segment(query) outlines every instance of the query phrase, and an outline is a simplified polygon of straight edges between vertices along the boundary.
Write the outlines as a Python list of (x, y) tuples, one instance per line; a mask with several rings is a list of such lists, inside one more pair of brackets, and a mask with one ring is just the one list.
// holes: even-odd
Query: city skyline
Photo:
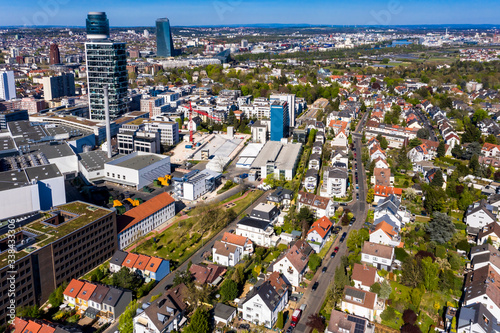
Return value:
[(82, 3), (68, 3), (63, 0), (53, 0), (46, 2), (28, 0), (25, 7), (21, 8), (15, 4), (3, 4), (0, 17), (3, 26), (85, 26), (85, 13), (92, 11), (106, 11), (113, 27), (149, 26), (153, 27), (157, 17), (169, 17), (173, 26), (212, 26), (263, 24), (302, 24), (325, 25), (406, 25), (447, 24), (500, 24), (497, 14), (500, 10), (500, 3), (490, 0), (473, 3), (462, 1), (442, 1), (436, 3), (429, 0), (419, 1), (404, 1), (396, 0), (382, 1), (330, 2), (314, 0), (305, 8), (302, 2), (292, 0), (287, 2), (254, 0), (244, 2), (240, 0), (207, 1), (195, 0), (186, 5), (172, 2), (149, 1), (146, 5), (141, 3), (138, 11), (138, 4), (129, 0), (121, 1), (118, 6), (116, 0), (104, 3), (93, 0)]

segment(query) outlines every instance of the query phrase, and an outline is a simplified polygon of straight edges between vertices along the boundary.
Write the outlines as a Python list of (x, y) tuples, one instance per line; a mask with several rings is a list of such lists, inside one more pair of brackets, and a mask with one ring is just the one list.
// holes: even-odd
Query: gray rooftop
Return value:
[(75, 153), (68, 144), (64, 142), (65, 143), (47, 144), (30, 145), (30, 152), (39, 151), (43, 153), (47, 159), (51, 159), (76, 155)]
[(297, 143), (292, 144), (286, 144), (280, 152), (276, 161), (276, 165), (278, 169), (283, 170), (288, 170), (292, 169), (295, 165), (297, 157), (301, 150), (303, 144)]
[(122, 161), (115, 164), (114, 165), (118, 166), (135, 170), (140, 170), (144, 168), (162, 160), (162, 159), (164, 159), (159, 156), (152, 154), (149, 154), (145, 155), (138, 155)]
[(14, 141), (9, 137), (0, 137), (0, 151), (5, 151), (15, 149)]
[(30, 182), (28, 178), (23, 170), (10, 170), (12, 171), (0, 172), (0, 191), (2, 191), (18, 187), (21, 187), (26, 185)]
[(47, 164), (49, 165), (44, 165), (33, 167), (27, 168), (25, 169), (26, 173), (31, 180), (37, 179), (40, 180), (49, 179), (57, 177), (62, 176), (62, 175), (59, 169), (56, 164)]
[(267, 141), (262, 149), (253, 162), (251, 166), (251, 168), (259, 168), (266, 165), (268, 161), (275, 161), (279, 154), (282, 149), (283, 145), (279, 142), (273, 141)]
[(79, 154), (80, 162), (86, 170), (91, 171), (100, 170), (104, 168), (104, 164), (108, 162), (124, 156), (125, 155), (118, 154), (113, 156), (109, 159), (106, 151), (98, 150), (94, 150), (96, 151), (92, 151)]
[(225, 319), (229, 319), (234, 312), (236, 312), (237, 309), (231, 306), (221, 303), (217, 303), (215, 306), (214, 311), (214, 316), (220, 318)]
[(113, 287), (110, 287), (110, 288), (104, 299), (103, 303), (113, 307), (117, 304), (120, 298), (123, 293), (123, 291)]

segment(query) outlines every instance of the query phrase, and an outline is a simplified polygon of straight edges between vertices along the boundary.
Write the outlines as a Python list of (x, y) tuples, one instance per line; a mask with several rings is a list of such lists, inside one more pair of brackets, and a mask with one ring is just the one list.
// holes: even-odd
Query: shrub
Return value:
[(398, 260), (402, 262), (404, 262), (409, 255), (403, 248), (395, 248), (395, 256), (396, 260)]

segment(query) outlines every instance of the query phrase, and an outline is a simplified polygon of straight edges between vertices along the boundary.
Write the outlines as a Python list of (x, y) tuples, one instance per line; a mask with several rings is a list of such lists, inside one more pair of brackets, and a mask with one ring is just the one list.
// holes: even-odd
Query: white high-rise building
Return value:
[(17, 98), (16, 97), (16, 90), (14, 76), (14, 72), (12, 71), (0, 71), (0, 99), (6, 100), (6, 101)]
[(144, 36), (145, 38), (149, 38), (149, 34), (150, 35), (148, 30), (146, 28), (144, 31)]

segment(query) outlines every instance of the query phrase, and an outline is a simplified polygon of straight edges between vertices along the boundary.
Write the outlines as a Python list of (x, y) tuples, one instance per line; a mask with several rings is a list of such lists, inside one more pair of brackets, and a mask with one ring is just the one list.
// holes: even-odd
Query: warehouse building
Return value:
[(302, 144), (298, 143), (283, 143), (272, 141), (267, 141), (251, 165), (251, 169), (257, 173), (261, 178), (266, 178), (268, 174), (273, 174), (276, 179), (284, 178), (286, 180), (292, 180), (295, 174), (302, 150)]
[(203, 196), (203, 195), (216, 189), (220, 182), (222, 174), (211, 170), (206, 169), (204, 170), (194, 170), (182, 177), (173, 177), (175, 194), (178, 198), (193, 201)]

